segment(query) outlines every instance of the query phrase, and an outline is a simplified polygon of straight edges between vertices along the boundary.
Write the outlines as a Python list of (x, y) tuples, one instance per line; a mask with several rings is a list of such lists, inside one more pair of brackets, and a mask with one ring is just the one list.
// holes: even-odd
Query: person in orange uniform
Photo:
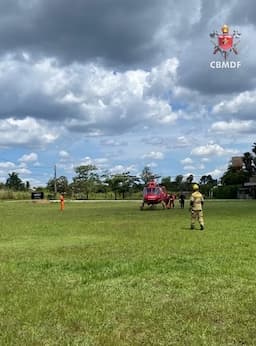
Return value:
[(64, 199), (64, 195), (62, 193), (60, 196), (60, 210), (63, 211), (64, 209), (64, 203), (65, 203)]

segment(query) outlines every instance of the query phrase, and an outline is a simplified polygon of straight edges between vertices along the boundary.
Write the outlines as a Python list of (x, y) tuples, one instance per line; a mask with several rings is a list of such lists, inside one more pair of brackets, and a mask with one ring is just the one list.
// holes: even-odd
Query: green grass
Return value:
[(184, 209), (163, 210), (159, 207), (155, 210), (139, 210), (139, 202), (102, 202), (66, 203), (64, 212), (60, 212), (58, 204), (39, 204), (27, 202), (0, 202), (0, 272), (1, 276), (0, 293), (0, 345), (189, 345), (256, 345), (256, 201), (205, 201), (205, 231), (191, 231), (188, 206)]

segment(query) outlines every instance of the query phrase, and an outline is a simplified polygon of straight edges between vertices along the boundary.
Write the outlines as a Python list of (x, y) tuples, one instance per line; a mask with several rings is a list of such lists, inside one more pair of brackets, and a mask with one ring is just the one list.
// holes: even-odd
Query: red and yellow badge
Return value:
[(209, 37), (217, 39), (216, 41), (211, 40), (211, 41), (214, 45), (214, 49), (213, 54), (215, 54), (218, 52), (222, 55), (225, 60), (227, 59), (228, 55), (232, 52), (237, 55), (238, 53), (236, 46), (237, 46), (240, 41), (240, 38), (241, 34), (237, 31), (234, 30), (232, 35), (229, 34), (229, 29), (228, 25), (224, 24), (221, 29), (222, 33), (218, 33), (217, 31), (211, 33)]
[(219, 35), (218, 37), (218, 41), (220, 49), (224, 50), (228, 50), (232, 49), (233, 45), (233, 36), (229, 35)]

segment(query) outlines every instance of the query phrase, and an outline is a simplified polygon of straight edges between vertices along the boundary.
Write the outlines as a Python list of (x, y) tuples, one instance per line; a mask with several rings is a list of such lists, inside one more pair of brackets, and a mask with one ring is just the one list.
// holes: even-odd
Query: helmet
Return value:
[(223, 34), (227, 34), (229, 32), (229, 28), (228, 25), (224, 24), (221, 29), (223, 33)]
[(194, 191), (199, 190), (199, 188), (198, 184), (193, 184), (193, 189)]

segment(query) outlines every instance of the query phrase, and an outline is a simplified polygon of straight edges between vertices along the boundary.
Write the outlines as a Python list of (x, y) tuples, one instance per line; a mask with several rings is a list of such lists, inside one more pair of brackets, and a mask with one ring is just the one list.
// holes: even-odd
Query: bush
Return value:
[(0, 190), (0, 199), (5, 200), (27, 200), (31, 199), (31, 193), (27, 191), (13, 191), (8, 189), (6, 190)]
[(240, 186), (241, 185), (229, 185), (225, 186), (219, 186), (213, 189), (213, 198), (222, 199), (236, 199), (237, 197), (237, 193)]

